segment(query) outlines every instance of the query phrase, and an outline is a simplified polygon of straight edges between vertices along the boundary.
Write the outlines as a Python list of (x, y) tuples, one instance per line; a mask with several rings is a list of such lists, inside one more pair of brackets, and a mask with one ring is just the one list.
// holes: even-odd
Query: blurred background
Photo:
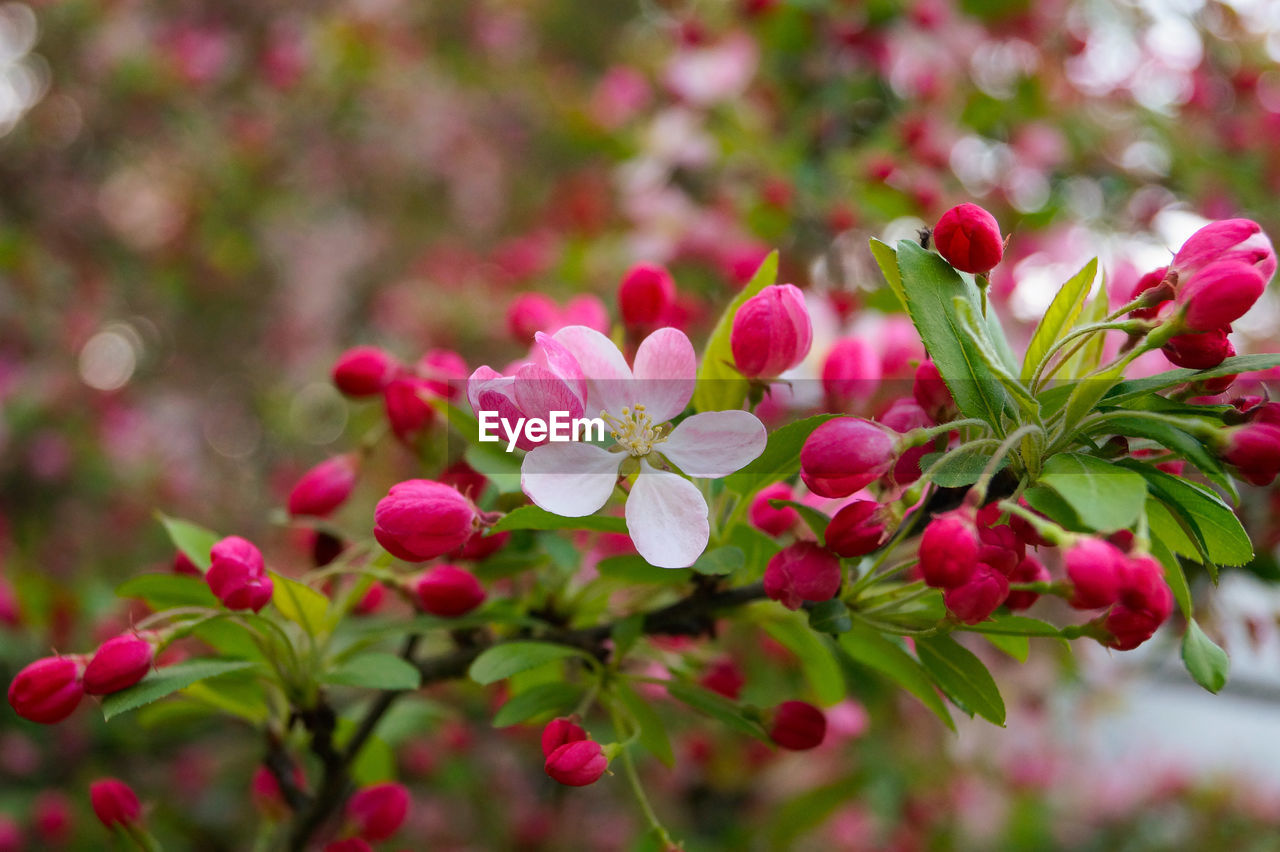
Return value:
[[(617, 314), (614, 296), (621, 274), (637, 260), (667, 264), (681, 288), (677, 321), (697, 339), (770, 249), (781, 249), (783, 279), (806, 287), (825, 308), (825, 325), (869, 341), (886, 382), (901, 377), (901, 329), (865, 248), (868, 236), (909, 236), (961, 200), (990, 208), (1013, 239), (992, 283), (996, 308), (1026, 336), (1059, 282), (1100, 254), (1114, 303), (1204, 219), (1245, 215), (1280, 233), (1280, 3), (1186, 0), (706, 0), (478, 0), (466, 3), (401, 0), (164, 0), (47, 0), (0, 4), (0, 665), (7, 675), (48, 649), (81, 650), (131, 622), (113, 587), (137, 571), (165, 569), (172, 555), (154, 510), (262, 541), (280, 564), (306, 567), (311, 539), (279, 522), (282, 498), (302, 470), (359, 439), (382, 411), (342, 400), (327, 378), (334, 357), (354, 343), (380, 344), (408, 362), (435, 348), (497, 367), (527, 352), (532, 329)], [(650, 768), (659, 808), (692, 849), (1280, 849), (1280, 682), (1273, 493), (1251, 488), (1241, 509), (1262, 554), (1254, 565), (1228, 575), (1205, 620), (1233, 653), (1234, 681), (1219, 698), (1201, 695), (1176, 664), (1176, 639), (1124, 657), (1085, 647), (1074, 662), (1053, 643), (1034, 644), (1028, 663), (990, 654), (1011, 709), (1008, 730), (966, 725), (956, 738), (900, 693), (855, 670), (858, 699), (832, 710), (832, 739), (820, 752), (776, 757), (696, 719), (677, 736), (678, 769)], [(195, 721), (201, 738), (142, 713), (105, 726), (92, 708), (47, 731), (18, 720), (0, 708), (0, 849), (91, 848), (103, 840), (87, 809), (87, 780), (108, 773), (134, 780), (172, 849), (244, 849), (253, 816), (248, 790), (259, 749), (233, 721)], [(419, 798), (405, 836), (438, 849), (631, 849), (639, 825), (622, 784), (564, 796), (546, 788), (529, 732), (494, 735), (476, 698), (448, 702), (386, 734)], [(729, 632), (724, 643), (748, 698), (772, 690), (787, 652)], [(1273, 294), (1235, 327), (1239, 352), (1280, 349)], [(413, 453), (393, 446), (379, 461), (388, 470), (412, 471)], [(703, 650), (708, 671), (728, 659)]]

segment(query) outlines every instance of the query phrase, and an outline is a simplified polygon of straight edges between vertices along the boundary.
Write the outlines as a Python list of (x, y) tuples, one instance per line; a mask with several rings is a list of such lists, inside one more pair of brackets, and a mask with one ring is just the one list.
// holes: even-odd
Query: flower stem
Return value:
[(667, 847), (676, 845), (661, 822), (647, 796), (635, 765), (629, 746), (630, 742), (625, 733), (621, 718), (616, 709), (611, 708), (611, 715), (616, 734), (620, 741), (628, 741), (621, 750), (620, 755), (624, 772), (642, 813), (652, 832), (656, 833), (663, 844)]

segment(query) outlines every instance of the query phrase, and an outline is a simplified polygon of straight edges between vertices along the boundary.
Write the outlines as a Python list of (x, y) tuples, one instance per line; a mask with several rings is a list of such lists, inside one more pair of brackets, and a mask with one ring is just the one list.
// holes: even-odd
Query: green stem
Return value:
[[(642, 813), (651, 830), (658, 835), (661, 843), (668, 847), (676, 845), (659, 819), (646, 794), (628, 745), (624, 745), (620, 752), (624, 772)], [(616, 734), (620, 740), (627, 740), (621, 718), (616, 709), (611, 708), (611, 715)]]
[(985, 501), (988, 488), (998, 469), (1000, 461), (1017, 446), (1024, 437), (1037, 432), (1043, 434), (1042, 428), (1035, 424), (1027, 424), (1016, 429), (1006, 437), (989, 460), (976, 483), (972, 487), (966, 501), (972, 500), (975, 507), (981, 506)]
[(1068, 355), (1058, 361), (1057, 365), (1045, 375), (1045, 371), (1053, 357), (1067, 344), (1076, 339), (1109, 330), (1118, 330), (1133, 331), (1149, 328), (1150, 324), (1139, 319), (1119, 322), (1106, 321), (1083, 326), (1074, 330), (1056, 342), (1040, 361), (1030, 383), (1031, 392), (1036, 394), (1043, 382), (1048, 381), (1052, 376), (1071, 355)]

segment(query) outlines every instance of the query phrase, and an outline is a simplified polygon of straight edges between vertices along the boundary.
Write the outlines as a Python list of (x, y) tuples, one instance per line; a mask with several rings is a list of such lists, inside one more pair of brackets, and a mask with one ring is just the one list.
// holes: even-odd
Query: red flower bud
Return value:
[(427, 390), (435, 396), (450, 399), (457, 399), (465, 389), (465, 382), (470, 372), (466, 361), (456, 351), (445, 349), (432, 349), (425, 353), (417, 362), (416, 369)]
[(866, 555), (877, 549), (886, 537), (886, 525), (877, 502), (869, 500), (855, 500), (841, 508), (828, 524), (825, 533), (826, 547), (841, 557), (854, 557)]
[(541, 736), (541, 745), (544, 757), (549, 757), (557, 749), (563, 745), (588, 739), (587, 732), (571, 718), (562, 717), (553, 720), (546, 725)]
[(37, 836), (45, 848), (61, 847), (66, 845), (70, 839), (73, 831), (73, 808), (69, 798), (58, 790), (48, 789), (39, 793), (32, 804), (32, 825)]
[(938, 515), (929, 523), (921, 537), (918, 554), (920, 572), (927, 585), (939, 588), (954, 588), (966, 583), (974, 574), (981, 544), (972, 512), (963, 508)]
[(955, 408), (954, 400), (949, 389), (934, 362), (926, 359), (917, 367), (913, 382), (913, 396), (917, 402), (933, 421), (939, 423), (946, 422)]
[(789, 484), (778, 482), (761, 489), (752, 501), (748, 510), (748, 517), (751, 524), (771, 536), (778, 536), (793, 528), (799, 520), (799, 514), (794, 508), (786, 507), (774, 509), (770, 504), (770, 500), (794, 500), (794, 494)]
[(1006, 600), (1009, 594), (1009, 583), (1007, 578), (1000, 572), (983, 563), (978, 563), (971, 577), (960, 585), (944, 590), (944, 601), (948, 609), (957, 619), (966, 624), (976, 624), (988, 618), (994, 610)]
[(548, 331), (559, 324), (559, 309), (555, 302), (542, 293), (524, 293), (516, 297), (508, 308), (506, 317), (508, 330), (517, 343), (527, 344), (533, 340), (536, 333), (540, 331)]
[(1119, 549), (1109, 542), (1094, 537), (1085, 537), (1066, 547), (1063, 557), (1067, 575), (1074, 587), (1074, 593), (1069, 605), (1078, 609), (1093, 609), (1111, 606), (1119, 599), (1124, 577), (1126, 557)]
[(373, 848), (365, 839), (358, 837), (353, 837), (332, 841), (324, 846), (323, 852), (373, 852)]
[(299, 479), (289, 496), (288, 511), (292, 516), (307, 515), (325, 518), (348, 498), (356, 482), (356, 457), (352, 454), (344, 454), (327, 459), (310, 469)]
[(1108, 612), (1104, 621), (1104, 627), (1113, 637), (1107, 646), (1117, 650), (1132, 650), (1151, 638), (1164, 620), (1158, 613), (1133, 609), (1122, 604), (1116, 604)]
[(428, 401), (433, 395), (426, 381), (414, 376), (401, 376), (388, 384), (384, 390), (384, 405), (385, 413), (393, 433), (402, 441), (408, 442), (419, 432), (431, 425), (435, 418), (435, 410)]
[(798, 751), (809, 750), (821, 745), (825, 737), (827, 725), (825, 715), (819, 708), (805, 702), (792, 700), (784, 702), (775, 708), (768, 732), (771, 740), (781, 748)]
[(468, 540), (475, 528), (476, 511), (473, 505), (455, 489), (441, 483), (428, 480), (416, 479), (394, 484), (387, 495), (376, 505), (374, 536), (383, 547), (398, 558), (413, 562), (426, 561), (458, 548)]
[(1182, 281), (1210, 264), (1222, 261), (1241, 262), (1255, 267), (1265, 282), (1270, 280), (1276, 269), (1276, 257), (1270, 241), (1257, 223), (1247, 219), (1229, 219), (1212, 222), (1202, 227), (1188, 239), (1175, 255), (1172, 266)]
[(770, 559), (765, 571), (763, 584), (766, 595), (793, 610), (798, 609), (804, 601), (819, 602), (833, 598), (839, 589), (842, 579), (842, 571), (838, 558), (831, 552), (813, 542), (799, 541), (781, 550)]
[(895, 436), (890, 431), (871, 421), (850, 417), (841, 417), (827, 421), (815, 429), (804, 443), (800, 455), (802, 479), (812, 492), (821, 496), (838, 498), (848, 496), (869, 484), (891, 469), (897, 457)]
[(232, 610), (247, 609), (258, 612), (270, 601), (274, 585), (267, 573), (261, 552), (253, 544), (238, 536), (229, 536), (220, 541), (211, 548), (211, 566), (204, 578), (214, 594), (224, 606)]
[[(923, 408), (912, 399), (902, 398), (891, 404), (881, 417), (882, 424), (901, 434), (932, 425), (932, 421)], [(920, 460), (932, 450), (932, 446), (926, 444), (905, 449), (900, 454), (892, 470), (892, 480), (899, 485), (911, 484), (921, 476)]]
[(591, 740), (580, 740), (560, 745), (547, 757), (544, 767), (546, 774), (556, 781), (564, 785), (577, 787), (590, 785), (599, 779), (607, 769), (608, 761), (600, 744)]
[(882, 377), (882, 365), (879, 355), (870, 343), (858, 338), (846, 337), (837, 341), (828, 352), (822, 367), (822, 381), (825, 394), (831, 408), (842, 408), (854, 400), (864, 400), (873, 396), (879, 387)]
[(1178, 335), (1170, 339), (1161, 349), (1168, 360), (1177, 366), (1192, 369), (1202, 370), (1216, 367), (1226, 359), (1237, 354), (1227, 336), (1229, 329), (1220, 328), (1209, 332)]
[(81, 682), (82, 661), (67, 657), (50, 657), (36, 660), (17, 673), (8, 690), (8, 700), (17, 714), (27, 720), (44, 724), (57, 723), (68, 717), (77, 707), (84, 693)]
[(154, 652), (153, 644), (135, 634), (130, 633), (112, 638), (100, 646), (84, 670), (82, 681), (84, 692), (91, 695), (107, 695), (124, 689), (135, 684), (143, 678), (151, 668)]
[(1264, 291), (1266, 282), (1255, 268), (1244, 263), (1227, 261), (1209, 264), (1180, 286), (1177, 300), (1187, 308), (1183, 324), (1192, 331), (1211, 331), (1224, 328), (1248, 311)]
[(1163, 568), (1157, 560), (1148, 554), (1124, 558), (1120, 600), (1123, 605), (1138, 610), (1143, 610), (1159, 616), (1161, 623), (1172, 611), (1173, 601), (1172, 592), (1165, 581)]
[(386, 597), (386, 586), (375, 580), (369, 587), (358, 603), (353, 607), (353, 612), (358, 615), (370, 615), (374, 613), (380, 608)]
[(749, 378), (773, 378), (802, 362), (812, 346), (812, 323), (801, 291), (793, 285), (785, 284), (766, 287), (742, 304), (734, 316), (730, 340), (733, 357), (739, 372)]
[(141, 805), (135, 792), (125, 783), (113, 778), (104, 778), (91, 783), (89, 790), (91, 804), (95, 814), (102, 824), (107, 827), (134, 825), (141, 819)]
[(361, 789), (352, 796), (346, 808), (346, 819), (355, 834), (366, 840), (373, 841), (385, 840), (395, 834), (403, 823), (408, 813), (410, 802), (408, 790), (398, 783), (381, 783)]
[(354, 397), (372, 396), (382, 392), (395, 375), (398, 368), (397, 360), (384, 350), (374, 346), (358, 346), (344, 352), (335, 362), (332, 372), (332, 379), (336, 387), (344, 394)]
[(939, 253), (956, 269), (975, 274), (985, 274), (1001, 261), (1004, 247), (998, 223), (988, 211), (972, 203), (964, 203), (945, 212), (933, 230), (933, 241)]
[(645, 329), (655, 327), (665, 322), (675, 302), (676, 290), (674, 279), (661, 264), (641, 263), (634, 266), (623, 275), (618, 292), (618, 302), (623, 324), (632, 329)]
[(203, 573), (197, 565), (182, 551), (177, 551), (174, 556), (171, 565), (174, 574), (202, 577)]
[(1131, 318), (1148, 320), (1155, 319), (1159, 312), (1160, 306), (1171, 298), (1174, 292), (1174, 288), (1166, 283), (1166, 276), (1168, 272), (1168, 267), (1161, 267), (1143, 275), (1136, 283), (1129, 297), (1129, 301), (1135, 300), (1144, 293), (1155, 290), (1145, 298), (1149, 306), (1135, 309), (1128, 314)]
[[(1027, 555), (1018, 564), (1008, 578), (1013, 583), (1049, 582), (1051, 578), (1050, 572), (1035, 556)], [(1012, 611), (1024, 610), (1032, 606), (1040, 597), (1039, 593), (1028, 591), (1011, 591), (1004, 604)]]
[(1238, 475), (1252, 484), (1259, 486), (1269, 485), (1280, 472), (1280, 427), (1263, 422), (1251, 422), (1227, 431), (1221, 455), (1224, 460), (1235, 467)]
[(472, 611), (484, 601), (486, 594), (478, 580), (468, 571), (455, 565), (444, 564), (436, 566), (420, 575), (413, 583), (412, 592), (416, 604), (423, 612), (442, 617), (457, 617)]
[(699, 683), (706, 688), (732, 700), (737, 700), (745, 683), (745, 678), (739, 666), (732, 659), (722, 659), (712, 663), (700, 679)]

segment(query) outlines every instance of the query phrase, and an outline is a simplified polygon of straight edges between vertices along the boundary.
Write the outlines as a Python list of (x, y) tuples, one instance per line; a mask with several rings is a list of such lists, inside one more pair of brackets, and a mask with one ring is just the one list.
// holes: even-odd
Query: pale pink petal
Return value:
[(636, 401), (644, 403), (648, 414), (656, 424), (664, 423), (682, 412), (692, 397), (697, 368), (695, 351), (688, 337), (680, 330), (668, 327), (653, 331), (638, 347), (634, 363), (634, 375), (638, 384), (634, 396)]
[(570, 350), (558, 342), (552, 337), (538, 331), (535, 335), (536, 343), (540, 350), (546, 367), (566, 382), (579, 398), (585, 400), (587, 391), (585, 378), (582, 368)]
[(518, 370), (514, 387), (516, 401), (523, 414), (528, 417), (549, 420), (551, 412), (565, 412), (569, 418), (580, 418), (583, 413), (583, 401), (568, 384), (547, 368), (536, 364), (528, 364)]
[(715, 478), (725, 476), (740, 469), (758, 457), (763, 451), (767, 442), (767, 430), (754, 414), (740, 409), (696, 414), (684, 419), (663, 443), (657, 445), (656, 450), (665, 456), (689, 476)]
[(581, 517), (595, 513), (608, 501), (617, 481), (618, 467), (625, 455), (610, 452), (590, 444), (577, 442), (556, 442), (539, 446), (527, 454), (521, 467), (521, 488), (534, 503), (546, 511), (566, 517)]
[(626, 502), (625, 515), (629, 534), (639, 554), (651, 565), (664, 568), (683, 568), (692, 565), (705, 549), (709, 539), (708, 507), (697, 487), (687, 480), (673, 473), (657, 471), (642, 460), (640, 472)]
[(617, 415), (623, 407), (633, 403), (632, 372), (618, 348), (606, 335), (585, 326), (569, 326), (556, 332), (552, 339), (565, 347), (578, 363), (587, 382), (587, 413), (594, 417), (601, 411), (608, 411)]
[(515, 379), (506, 377), (486, 365), (476, 369), (467, 380), (467, 395), (473, 410), (478, 416), (482, 408), (481, 397), (482, 393), (495, 391), (508, 396), (511, 392), (511, 385)]

